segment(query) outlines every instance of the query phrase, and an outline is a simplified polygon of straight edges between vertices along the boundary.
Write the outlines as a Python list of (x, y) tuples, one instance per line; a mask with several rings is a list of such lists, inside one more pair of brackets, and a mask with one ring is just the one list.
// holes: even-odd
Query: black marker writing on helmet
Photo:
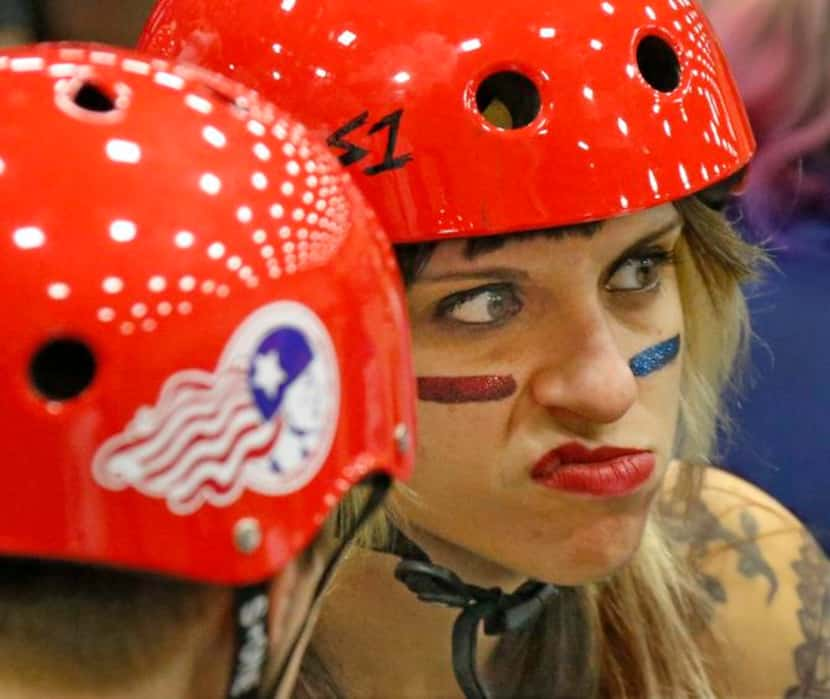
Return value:
[[(387, 141), (383, 159), (378, 163), (364, 168), (364, 172), (369, 175), (377, 175), (387, 171), (402, 168), (413, 159), (412, 153), (395, 155), (401, 120), (403, 115), (403, 108), (382, 117), (368, 129), (368, 135), (374, 134), (384, 129), (388, 129)], [(370, 151), (344, 138), (349, 134), (364, 126), (369, 118), (369, 112), (365, 111), (340, 127), (328, 137), (326, 142), (330, 147), (340, 149), (344, 152), (339, 155), (339, 159), (342, 165), (347, 167), (362, 160), (369, 155)]]

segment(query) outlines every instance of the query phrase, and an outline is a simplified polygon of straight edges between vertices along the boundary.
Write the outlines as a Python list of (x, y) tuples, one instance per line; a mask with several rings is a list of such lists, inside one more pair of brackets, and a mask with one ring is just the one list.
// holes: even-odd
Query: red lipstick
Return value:
[(578, 443), (568, 443), (545, 454), (533, 467), (531, 477), (538, 484), (553, 489), (601, 497), (611, 497), (631, 494), (649, 479), (655, 469), (655, 455), (652, 451), (612, 447), (604, 447), (592, 450)]
[(450, 404), (497, 401), (510, 397), (517, 389), (516, 380), (511, 376), (469, 376), (465, 377), (419, 377), (416, 382), (419, 400), (425, 401)]

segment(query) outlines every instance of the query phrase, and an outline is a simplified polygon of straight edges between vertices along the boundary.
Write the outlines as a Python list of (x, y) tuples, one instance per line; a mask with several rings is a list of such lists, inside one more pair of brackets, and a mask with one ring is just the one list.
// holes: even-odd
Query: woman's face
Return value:
[[(639, 544), (648, 513), (671, 456), (679, 407), (683, 338), (683, 316), (672, 254), (681, 234), (681, 219), (673, 206), (667, 205), (606, 222), (592, 235), (510, 240), (499, 248), (467, 255), (465, 240), (440, 243), (408, 293), (419, 387), (419, 442), (415, 472), (410, 484), (417, 498), (397, 497), (398, 504), (417, 531), (519, 574), (554, 583), (577, 584), (604, 577), (627, 561)], [(587, 453), (582, 449), (612, 447), (624, 450)], [(605, 464), (561, 466), (581, 459)], [(633, 451), (653, 452), (653, 456), (620, 456)]]

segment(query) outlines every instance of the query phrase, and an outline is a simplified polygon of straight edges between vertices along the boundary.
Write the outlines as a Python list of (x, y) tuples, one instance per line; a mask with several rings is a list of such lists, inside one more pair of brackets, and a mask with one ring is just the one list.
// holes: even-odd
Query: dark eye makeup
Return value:
[[(483, 284), (447, 295), (434, 305), (433, 319), (468, 326), (497, 327), (507, 322), (522, 311), (524, 305), (520, 283), (503, 281)], [(652, 243), (627, 251), (611, 265), (603, 283), (603, 289), (614, 294), (644, 294), (657, 291), (662, 283), (661, 269), (675, 263), (674, 250)]]
[(613, 265), (607, 277), (604, 287), (607, 291), (614, 293), (643, 293), (655, 290), (659, 287), (662, 280), (661, 268), (675, 263), (674, 251), (657, 246), (652, 246), (628, 255)]
[[(460, 323), (472, 325), (487, 324), (494, 325), (505, 321), (519, 312), (523, 306), (517, 285), (513, 281), (484, 284), (451, 294), (440, 300), (435, 307), (434, 315), (435, 319), (450, 319)], [(454, 314), (461, 317), (451, 318)]]

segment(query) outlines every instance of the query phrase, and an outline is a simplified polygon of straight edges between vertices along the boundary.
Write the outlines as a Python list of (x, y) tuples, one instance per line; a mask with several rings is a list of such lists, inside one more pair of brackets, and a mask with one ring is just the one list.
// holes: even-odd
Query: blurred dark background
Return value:
[(131, 46), (135, 44), (144, 22), (153, 4), (153, 0), (0, 0), (0, 45), (7, 46), (41, 40), (69, 39), (99, 41), (124, 46)]

